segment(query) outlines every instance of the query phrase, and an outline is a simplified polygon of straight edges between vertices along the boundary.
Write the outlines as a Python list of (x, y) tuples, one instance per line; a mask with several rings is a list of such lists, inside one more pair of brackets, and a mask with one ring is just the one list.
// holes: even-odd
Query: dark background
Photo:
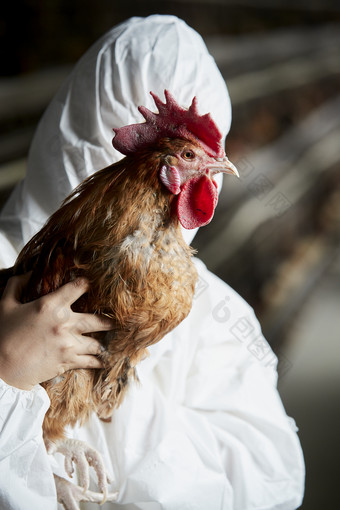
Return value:
[(24, 176), (27, 151), (38, 120), (50, 99), (77, 60), (95, 40), (114, 25), (133, 15), (145, 16), (153, 13), (176, 14), (201, 33), (215, 58), (228, 85), (233, 106), (233, 125), (227, 140), (227, 154), (238, 167), (241, 175), (240, 181), (226, 179), (214, 221), (199, 232), (194, 242), (200, 256), (212, 270), (233, 287), (254, 307), (267, 338), (279, 358), (279, 387), (287, 412), (295, 418), (299, 427), (307, 468), (306, 494), (303, 509), (337, 508), (338, 454), (340, 358), (339, 335), (340, 259), (339, 255), (340, 217), (340, 5), (335, 1), (210, 0), (168, 1), (50, 0), (46, 2), (32, 1), (3, 2), (0, 18), (0, 205), (4, 202), (15, 183)]

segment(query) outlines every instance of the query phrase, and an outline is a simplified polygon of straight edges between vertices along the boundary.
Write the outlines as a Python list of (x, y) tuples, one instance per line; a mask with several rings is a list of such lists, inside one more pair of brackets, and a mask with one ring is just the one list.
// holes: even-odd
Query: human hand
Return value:
[(66, 284), (55, 291), (29, 303), (20, 303), (20, 297), (24, 288), (28, 281), (29, 275), (10, 277), (0, 302), (0, 377), (8, 384), (24, 390), (30, 390), (35, 385), (61, 374), (70, 369), (85, 368), (101, 368), (103, 363), (95, 356), (101, 353), (101, 347), (98, 341), (83, 334), (98, 331), (104, 331), (112, 329), (113, 324), (110, 319), (92, 314), (72, 312), (71, 305), (88, 290), (88, 283), (83, 277)]

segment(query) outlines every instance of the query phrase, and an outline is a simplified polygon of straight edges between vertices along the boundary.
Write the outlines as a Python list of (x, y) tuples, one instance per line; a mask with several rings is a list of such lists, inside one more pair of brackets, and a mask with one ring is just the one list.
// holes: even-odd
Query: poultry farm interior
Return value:
[[(107, 0), (100, 4), (86, 0), (79, 9), (79, 2), (49, 2), (39, 6), (20, 1), (23, 21), (16, 20), (13, 6), (5, 5), (0, 27), (3, 40), (0, 85), (0, 200), (1, 206), (16, 183), (24, 176), (27, 151), (39, 118), (51, 98), (78, 58), (94, 40), (113, 25), (132, 15), (146, 15), (158, 12), (178, 15), (202, 34), (228, 85), (233, 107), (233, 123), (227, 142), (227, 154), (240, 170), (240, 180), (225, 179), (214, 220), (196, 235), (193, 245), (209, 268), (238, 291), (254, 308), (268, 340), (279, 359), (279, 388), (286, 410), (297, 422), (307, 467), (306, 494), (302, 509), (331, 508), (335, 506), (337, 433), (340, 425), (339, 345), (340, 249), (340, 148), (340, 8), (335, 1), (305, 3), (301, 0), (276, 3), (275, 7), (267, 1), (166, 1), (161, 4), (151, 1), (116, 1), (113, 9)], [(266, 355), (259, 346), (254, 355), (260, 357)]]

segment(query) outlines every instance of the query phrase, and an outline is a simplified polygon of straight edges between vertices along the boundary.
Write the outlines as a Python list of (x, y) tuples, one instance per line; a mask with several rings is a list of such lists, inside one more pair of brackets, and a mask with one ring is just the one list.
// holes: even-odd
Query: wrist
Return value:
[(0, 365), (0, 378), (8, 385), (16, 388), (22, 390), (28, 391), (32, 390), (35, 385), (27, 381), (23, 374), (18, 372), (15, 368), (8, 363), (2, 362)]

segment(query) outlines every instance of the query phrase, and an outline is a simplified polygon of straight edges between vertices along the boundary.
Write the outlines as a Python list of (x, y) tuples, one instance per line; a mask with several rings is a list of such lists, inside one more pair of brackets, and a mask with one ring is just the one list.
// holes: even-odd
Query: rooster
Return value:
[(147, 347), (159, 341), (185, 318), (191, 309), (197, 275), (192, 260), (193, 251), (183, 240), (180, 224), (188, 230), (208, 224), (212, 219), (217, 202), (218, 193), (214, 176), (220, 172), (237, 175), (237, 170), (225, 155), (221, 140), (222, 136), (210, 115), (199, 116), (196, 97), (188, 109), (180, 107), (169, 92), (165, 91), (165, 103), (151, 93), (159, 113), (154, 113), (144, 107), (138, 107), (146, 122), (114, 129), (113, 146), (125, 156), (121, 161), (97, 172), (80, 184), (51, 217), (46, 224), (21, 251), (14, 266), (0, 272), (0, 291), (1, 295), (9, 276), (32, 272), (27, 289), (22, 297), (23, 303), (35, 299), (80, 276), (86, 277), (89, 282), (89, 291), (72, 306), (75, 311), (106, 315), (113, 320), (113, 330), (91, 334), (102, 343), (102, 369), (71, 370), (43, 384), (52, 403), (43, 423), (44, 439), (56, 443), (63, 438), (65, 427), (85, 422), (93, 412), (106, 421), (121, 403), (130, 381), (136, 377), (135, 366), (147, 354)]

